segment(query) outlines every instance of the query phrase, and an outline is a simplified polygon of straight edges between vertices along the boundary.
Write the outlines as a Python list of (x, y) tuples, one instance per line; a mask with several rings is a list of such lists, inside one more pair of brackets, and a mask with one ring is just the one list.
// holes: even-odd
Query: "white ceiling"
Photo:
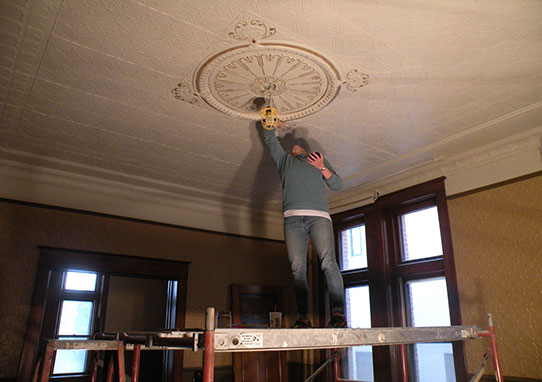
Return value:
[[(335, 211), (360, 204), (377, 189), (382, 193), (442, 175), (451, 178), (450, 189), (458, 192), (542, 169), (540, 162), (540, 138), (542, 134), (542, 1), (538, 0), (233, 0), (0, 0), (0, 176), (2, 197), (232, 232), (278, 237), (280, 229), (264, 232), (246, 228), (270, 215), (278, 225), (280, 214), (280, 182), (252, 121), (221, 113), (200, 102), (192, 79), (198, 67), (208, 56), (241, 43), (229, 35), (244, 22), (256, 20), (275, 33), (266, 40), (285, 42), (316, 52), (334, 65), (343, 81), (352, 68), (369, 75), (369, 83), (353, 92), (342, 86), (337, 97), (323, 109), (293, 122), (284, 142), (291, 145), (292, 137), (308, 142), (311, 150), (322, 151), (346, 182), (344, 192), (328, 195)], [(173, 90), (180, 83), (187, 85), (189, 102), (175, 99)], [(223, 223), (208, 223), (218, 214)], [(228, 216), (239, 220), (234, 224), (227, 224)]]

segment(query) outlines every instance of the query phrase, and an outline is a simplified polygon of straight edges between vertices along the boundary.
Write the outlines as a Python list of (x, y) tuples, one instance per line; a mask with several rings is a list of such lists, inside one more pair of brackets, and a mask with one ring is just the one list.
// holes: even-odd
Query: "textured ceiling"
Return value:
[[(280, 182), (252, 121), (220, 112), (205, 104), (193, 83), (196, 70), (213, 54), (240, 45), (247, 37), (299, 46), (321, 56), (337, 70), (339, 91), (334, 99), (315, 113), (295, 119), (283, 140), (288, 146), (295, 140), (324, 153), (344, 179), (346, 190), (432, 162), (450, 158), (511, 136), (526, 134), (542, 125), (542, 1), (538, 0), (268, 0), (0, 0), (0, 159), (42, 168), (47, 168), (194, 197), (236, 204), (275, 208), (280, 197)], [(369, 75), (369, 83), (362, 87), (348, 76), (352, 70)]]

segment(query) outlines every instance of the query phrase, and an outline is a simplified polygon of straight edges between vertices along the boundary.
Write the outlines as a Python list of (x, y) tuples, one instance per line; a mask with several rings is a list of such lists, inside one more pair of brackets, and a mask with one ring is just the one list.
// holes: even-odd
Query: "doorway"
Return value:
[[(77, 301), (89, 311), (88, 329), (84, 337), (91, 337), (94, 333), (132, 331), (154, 331), (166, 328), (183, 328), (185, 324), (188, 267), (189, 263), (184, 262), (128, 256), (45, 247), (40, 247), (40, 257), (29, 318), (17, 381), (21, 382), (31, 380), (32, 370), (40, 355), (43, 340), (61, 337), (64, 333), (60, 331), (63, 307), (75, 306)], [(175, 382), (182, 382), (182, 351), (153, 351), (145, 353), (141, 361), (149, 364), (145, 368), (152, 376), (152, 381)], [(89, 359), (84, 357), (81, 369), (55, 374), (55, 380), (76, 381), (90, 381)], [(95, 287), (90, 290), (76, 291), (66, 283), (69, 274), (76, 275), (75, 279), (81, 279), (82, 275), (93, 275), (96, 279)], [(69, 324), (70, 335), (75, 338), (82, 329), (73, 330)], [(76, 312), (75, 318), (82, 316)]]

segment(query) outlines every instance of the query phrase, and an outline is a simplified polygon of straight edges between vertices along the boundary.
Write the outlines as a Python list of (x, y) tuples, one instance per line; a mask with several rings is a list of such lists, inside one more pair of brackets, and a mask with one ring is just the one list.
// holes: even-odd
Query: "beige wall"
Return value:
[[(487, 328), (486, 312), (492, 313), (494, 319), (502, 365), (503, 375), (533, 378), (542, 378), (542, 174), (530, 178), (454, 198), (448, 201), (461, 305), (463, 323)], [(488, 340), (466, 342), (469, 372), (474, 372), (480, 365)]]
[[(191, 263), (189, 271), (186, 327), (204, 327), (204, 310), (211, 305), (218, 310), (230, 309), (229, 287), (232, 283), (241, 284), (280, 285), (284, 286), (284, 296), (291, 312), (295, 310), (290, 291), (289, 267), (284, 243), (272, 241), (237, 237), (80, 213), (23, 205), (0, 201), (0, 378), (15, 378), (22, 349), (38, 260), (38, 245), (145, 257), (187, 261)], [(201, 353), (185, 352), (185, 367), (201, 367)], [(232, 355), (222, 354), (215, 359), (218, 366), (230, 364)]]

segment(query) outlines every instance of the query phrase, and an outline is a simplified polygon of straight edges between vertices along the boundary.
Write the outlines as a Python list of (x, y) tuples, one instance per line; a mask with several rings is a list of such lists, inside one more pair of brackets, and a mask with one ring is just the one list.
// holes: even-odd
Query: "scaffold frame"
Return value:
[[(213, 307), (206, 310), (205, 329), (168, 330), (156, 332), (138, 332), (99, 334), (92, 340), (47, 340), (44, 354), (36, 365), (32, 382), (47, 382), (50, 375), (55, 351), (65, 349), (86, 350), (98, 352), (105, 351), (117, 351), (119, 382), (125, 382), (124, 350), (134, 350), (131, 381), (138, 382), (140, 350), (185, 350), (196, 351), (203, 350), (203, 382), (214, 382), (214, 353), (233, 352), (278, 351), (327, 349), (337, 349), (355, 346), (379, 346), (400, 345), (404, 381), (407, 381), (407, 365), (405, 345), (419, 343), (437, 343), (457, 341), (474, 340), (486, 337), (490, 339), (490, 348), (488, 352), (491, 357), (497, 382), (503, 382), (492, 315), (488, 315), (489, 330), (482, 330), (475, 326), (412, 327), (379, 328), (357, 329), (352, 328), (334, 329), (300, 329), (236, 328), (229, 329), (215, 328), (215, 312)], [(326, 365), (334, 361), (335, 381), (338, 381), (338, 352), (334, 351), (332, 358), (324, 363)], [(109, 362), (107, 373), (107, 382), (112, 382), (113, 370), (113, 362)], [(92, 371), (91, 381), (96, 382), (96, 362)], [(37, 377), (41, 367), (41, 379)], [(323, 369), (323, 364), (317, 371)]]

